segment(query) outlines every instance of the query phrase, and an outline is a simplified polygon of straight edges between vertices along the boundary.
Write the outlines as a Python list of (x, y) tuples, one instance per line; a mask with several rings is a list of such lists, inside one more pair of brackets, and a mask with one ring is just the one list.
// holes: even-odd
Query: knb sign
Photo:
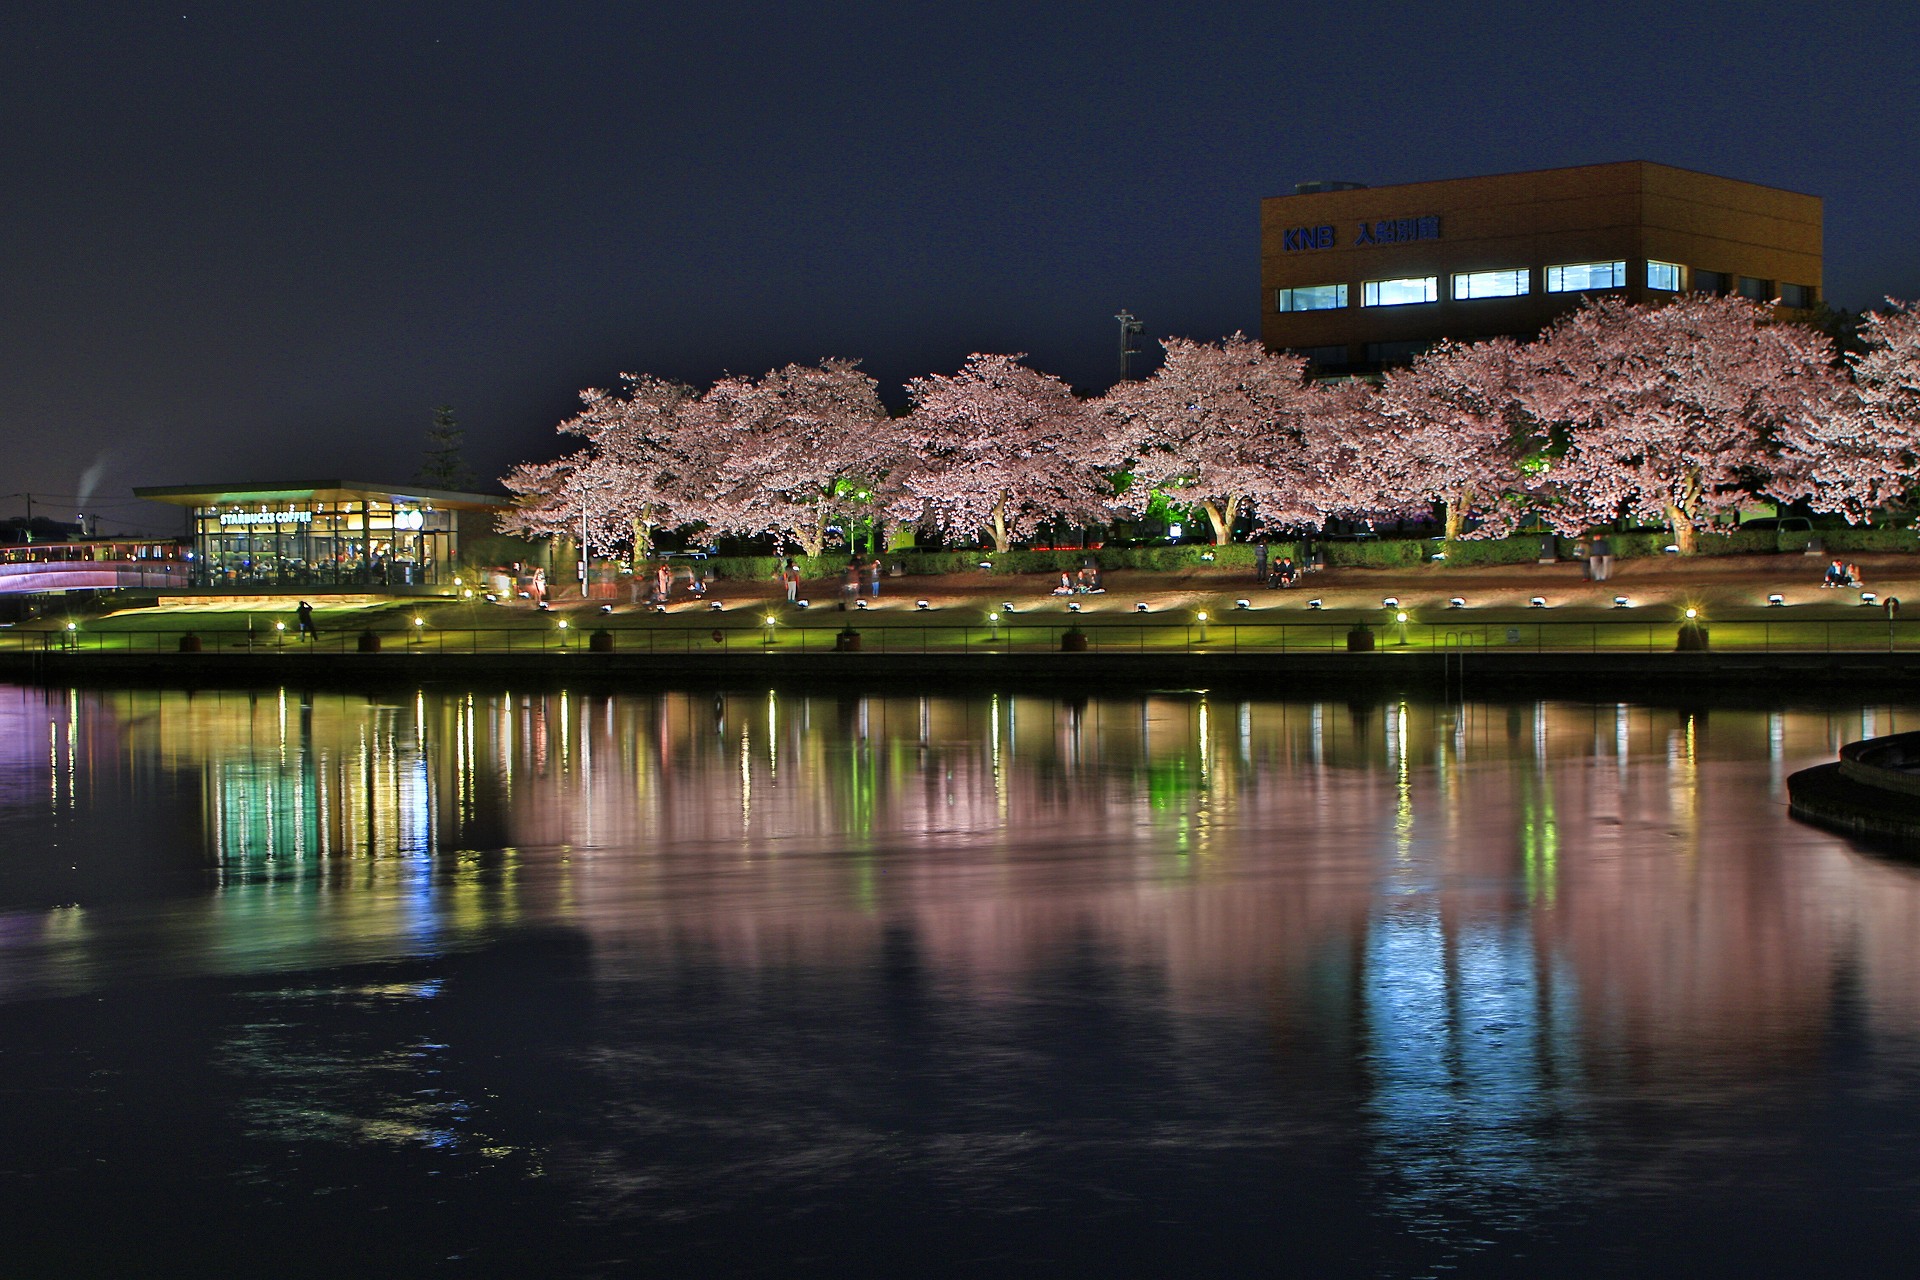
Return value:
[(1331, 248), (1335, 246), (1335, 229), (1332, 224), (1288, 229), (1283, 234), (1283, 251), (1288, 252)]

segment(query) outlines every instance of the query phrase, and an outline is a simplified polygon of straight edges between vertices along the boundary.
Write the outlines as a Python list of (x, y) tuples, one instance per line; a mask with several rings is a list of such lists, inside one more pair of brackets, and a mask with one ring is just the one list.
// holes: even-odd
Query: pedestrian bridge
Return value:
[(189, 562), (183, 557), (177, 544), (165, 542), (90, 541), (86, 542), (20, 545), (0, 548), (0, 595), (136, 588), (177, 588), (189, 585)]

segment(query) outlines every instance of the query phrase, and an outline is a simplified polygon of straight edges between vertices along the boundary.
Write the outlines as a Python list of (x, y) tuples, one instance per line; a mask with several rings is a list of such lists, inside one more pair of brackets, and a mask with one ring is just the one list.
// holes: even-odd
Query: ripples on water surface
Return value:
[(1920, 722), (1912, 708), (1690, 709), (1558, 703), (1251, 702), (1192, 694), (1109, 698), (435, 694), (382, 699), (304, 693), (0, 692), (0, 1214), (10, 1269), (26, 1274), (236, 1273), (1085, 1275), (1263, 1273), (1422, 1275), (1783, 1274), (1890, 1267), (1912, 1238), (1920, 1175), (1920, 882), (1910, 870), (1786, 818), (1784, 778), (1851, 739)]

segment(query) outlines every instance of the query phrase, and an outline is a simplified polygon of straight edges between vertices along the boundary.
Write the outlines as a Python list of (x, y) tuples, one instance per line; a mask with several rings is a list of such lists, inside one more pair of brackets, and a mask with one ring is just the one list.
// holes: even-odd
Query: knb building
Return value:
[(1439, 338), (1531, 337), (1586, 296), (1606, 294), (1646, 303), (1687, 291), (1738, 295), (1800, 311), (1817, 305), (1821, 289), (1822, 203), (1818, 197), (1646, 162), (1638, 161), (1371, 188), (1351, 183), (1311, 183), (1262, 202), (1263, 339), (1268, 347), (1299, 352), (1323, 373), (1357, 372), (1404, 362)]

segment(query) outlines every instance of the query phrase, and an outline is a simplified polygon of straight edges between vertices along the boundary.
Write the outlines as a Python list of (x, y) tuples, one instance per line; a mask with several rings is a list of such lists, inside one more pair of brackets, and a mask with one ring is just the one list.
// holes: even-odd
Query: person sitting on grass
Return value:
[(1821, 585), (1824, 589), (1844, 586), (1846, 576), (1841, 560), (1835, 559), (1830, 564), (1825, 572)]

